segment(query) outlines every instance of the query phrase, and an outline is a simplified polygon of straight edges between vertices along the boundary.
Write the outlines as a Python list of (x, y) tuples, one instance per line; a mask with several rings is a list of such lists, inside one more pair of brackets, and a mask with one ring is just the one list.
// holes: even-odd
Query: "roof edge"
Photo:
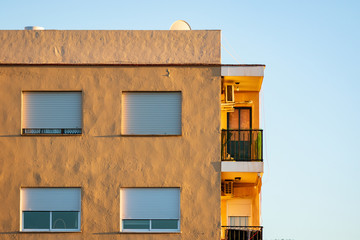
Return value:
[(231, 66), (238, 67), (266, 67), (266, 65), (262, 64), (228, 64), (206, 63), (154, 63), (156, 64), (136, 63), (1, 63), (0, 61), (0, 66), (206, 66), (233, 67)]

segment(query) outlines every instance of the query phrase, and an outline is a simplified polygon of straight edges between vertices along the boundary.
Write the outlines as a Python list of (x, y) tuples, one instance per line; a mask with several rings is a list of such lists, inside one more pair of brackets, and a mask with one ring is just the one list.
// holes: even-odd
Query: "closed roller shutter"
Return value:
[(21, 191), (21, 210), (24, 211), (81, 211), (81, 188), (22, 188)]
[(121, 198), (120, 202), (121, 208), (121, 218), (124, 219), (180, 219), (180, 193), (179, 188), (125, 188), (121, 190)]
[(23, 129), (78, 129), (82, 127), (82, 99), (81, 92), (23, 92)]
[(251, 216), (251, 200), (247, 199), (235, 199), (233, 200), (228, 200), (227, 203), (228, 204), (227, 206), (228, 216)]
[(181, 92), (125, 92), (122, 96), (122, 134), (147, 135), (181, 135)]

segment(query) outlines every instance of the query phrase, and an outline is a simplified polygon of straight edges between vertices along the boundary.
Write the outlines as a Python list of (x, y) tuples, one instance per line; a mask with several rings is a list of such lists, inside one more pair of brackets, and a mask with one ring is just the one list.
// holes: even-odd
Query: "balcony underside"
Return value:
[[(253, 172), (249, 173), (241, 172), (222, 172), (221, 175), (221, 179), (222, 181), (229, 180), (233, 180), (240, 179), (239, 181), (244, 187), (247, 184), (253, 184), (254, 186), (258, 184), (259, 178), (263, 177), (262, 176), (262, 173), (257, 173)], [(243, 185), (244, 183), (245, 185)]]
[(233, 65), (223, 65), (221, 68), (221, 75), (223, 78), (225, 83), (226, 83), (230, 84), (239, 83), (239, 86), (240, 90), (245, 91), (260, 91), (264, 75), (264, 71), (265, 67), (264, 65), (243, 66), (237, 65), (239, 66)]
[(263, 169), (264, 163), (262, 162), (236, 162), (226, 161), (222, 161), (221, 164), (221, 171), (222, 173), (229, 172), (233, 172), (237, 173), (241, 172), (248, 173), (263, 173)]

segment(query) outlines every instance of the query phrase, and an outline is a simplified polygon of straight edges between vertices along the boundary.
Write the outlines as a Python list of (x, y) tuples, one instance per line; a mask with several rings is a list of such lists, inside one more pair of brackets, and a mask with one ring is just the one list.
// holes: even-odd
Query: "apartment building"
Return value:
[(247, 239), (249, 234), (262, 237), (261, 229), (248, 226), (260, 226), (260, 195), (262, 171), (262, 132), (259, 128), (259, 96), (264, 70), (264, 65), (221, 65), (220, 52), (220, 30), (163, 31), (51, 30), (1, 30), (0, 35), (0, 143), (0, 187), (1, 193), (0, 218), (0, 239), (216, 239)]

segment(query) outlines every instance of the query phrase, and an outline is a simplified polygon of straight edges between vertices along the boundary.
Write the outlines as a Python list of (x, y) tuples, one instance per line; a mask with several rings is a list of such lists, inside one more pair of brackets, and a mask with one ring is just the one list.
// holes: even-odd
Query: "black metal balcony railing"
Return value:
[(262, 240), (263, 232), (263, 227), (261, 226), (222, 226), (222, 228), (225, 228), (225, 240)]
[(259, 129), (242, 130), (222, 130), (221, 142), (222, 144), (221, 152), (222, 156), (222, 161), (263, 161), (263, 130)]
[(23, 128), (22, 130), (22, 134), (31, 135), (40, 135), (44, 134), (44, 135), (48, 134), (49, 135), (75, 135), (82, 134), (82, 129), (80, 128), (69, 128), (65, 129), (55, 128)]

